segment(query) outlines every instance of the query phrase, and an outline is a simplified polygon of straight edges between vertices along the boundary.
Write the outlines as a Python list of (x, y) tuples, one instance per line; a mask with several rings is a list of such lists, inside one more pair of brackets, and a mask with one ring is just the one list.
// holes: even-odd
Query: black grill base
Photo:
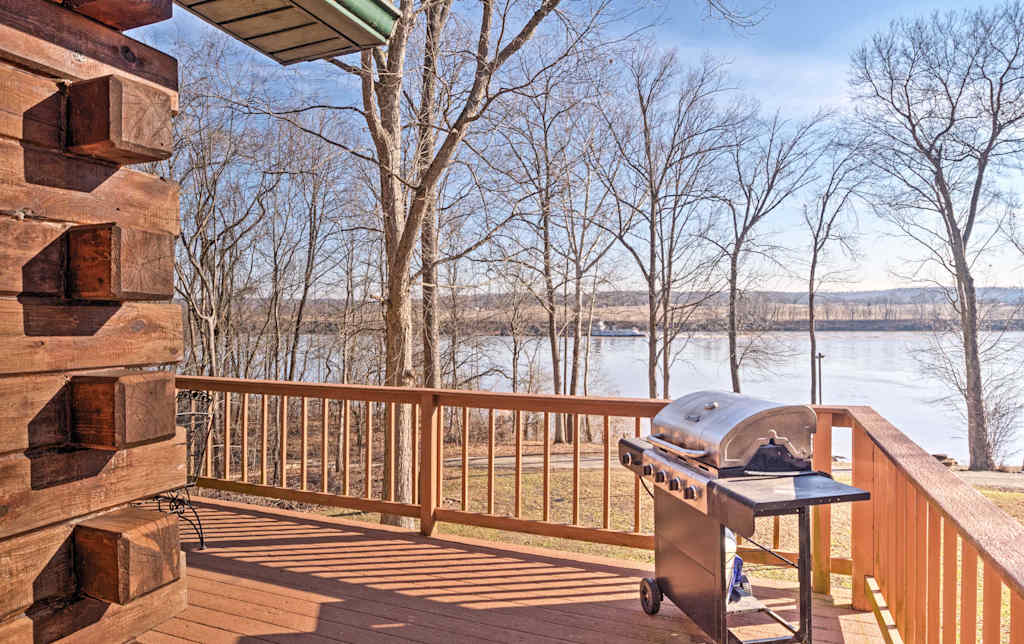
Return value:
[[(724, 526), (719, 521), (695, 509), (659, 488), (654, 489), (655, 518), (655, 568), (656, 580), (661, 591), (713, 640), (722, 644), (741, 643), (727, 628), (726, 582), (724, 568)], [(771, 610), (760, 609), (795, 632), (790, 636), (756, 641), (760, 643), (780, 644), (786, 642), (811, 643), (811, 575), (809, 507), (802, 507), (795, 511), (798, 515), (800, 547), (798, 565), (800, 622), (795, 630)]]
[(723, 569), (724, 561), (724, 529), (721, 523), (694, 509), (659, 488), (655, 488), (655, 571), (658, 584), (664, 594), (696, 623), (706, 634), (717, 642), (724, 642), (726, 627), (724, 597), (726, 588)]

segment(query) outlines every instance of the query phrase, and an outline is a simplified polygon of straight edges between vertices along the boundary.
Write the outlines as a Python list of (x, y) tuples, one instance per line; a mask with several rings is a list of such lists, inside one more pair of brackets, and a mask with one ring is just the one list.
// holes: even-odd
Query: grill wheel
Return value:
[(640, 599), (643, 610), (649, 615), (653, 615), (659, 612), (663, 596), (656, 580), (652, 578), (643, 578), (640, 584)]

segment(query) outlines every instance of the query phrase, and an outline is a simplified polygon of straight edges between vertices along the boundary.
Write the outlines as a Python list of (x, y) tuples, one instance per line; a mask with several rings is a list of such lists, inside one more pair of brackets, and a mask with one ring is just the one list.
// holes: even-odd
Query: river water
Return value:
[[(823, 363), (823, 402), (827, 404), (869, 405), (929, 452), (948, 454), (965, 464), (968, 456), (964, 422), (956, 412), (938, 401), (949, 394), (941, 384), (928, 377), (913, 356), (914, 350), (927, 348), (928, 334), (905, 332), (819, 332), (818, 348), (825, 356)], [(646, 338), (621, 338), (595, 337), (592, 342), (590, 395), (648, 397)], [(759, 370), (747, 369), (742, 376), (743, 393), (783, 402), (809, 403), (809, 341), (805, 333), (775, 333), (771, 338), (785, 350), (781, 359), (771, 367)], [(673, 397), (698, 389), (731, 389), (729, 372), (727, 338), (723, 335), (703, 335), (690, 340), (671, 370), (670, 386)], [(836, 453), (849, 456), (849, 430), (836, 430), (834, 445)], [(494, 338), (492, 359), (500, 360), (503, 353), (507, 356), (507, 338)], [(537, 354), (543, 368), (550, 370), (548, 354), (543, 347)], [(1015, 447), (1024, 453), (1024, 434), (1022, 430)], [(1024, 340), (1024, 333), (1016, 333), (1007, 341)], [(507, 390), (500, 382), (492, 382), (489, 386)], [(1019, 454), (1010, 461), (1017, 464)]]

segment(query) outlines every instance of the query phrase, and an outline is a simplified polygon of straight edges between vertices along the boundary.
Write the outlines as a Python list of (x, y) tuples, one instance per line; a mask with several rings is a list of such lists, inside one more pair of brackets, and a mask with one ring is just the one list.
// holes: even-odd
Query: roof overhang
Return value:
[(176, 4), (284, 65), (347, 54), (385, 44), (399, 15), (397, 9), (387, 0), (176, 0)]

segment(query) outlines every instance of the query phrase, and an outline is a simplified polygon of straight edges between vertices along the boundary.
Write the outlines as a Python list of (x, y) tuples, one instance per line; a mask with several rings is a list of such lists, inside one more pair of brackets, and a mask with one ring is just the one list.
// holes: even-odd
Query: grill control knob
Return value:
[(627, 466), (631, 464), (633, 460), (631, 454), (627, 452), (621, 455), (621, 461), (623, 465)]
[(688, 485), (684, 490), (684, 498), (688, 500), (694, 500), (697, 495), (697, 488), (692, 485)]
[(682, 481), (678, 478), (674, 478), (669, 481), (669, 489), (673, 491), (679, 491), (682, 486)]
[(653, 473), (653, 466), (649, 464), (642, 465), (642, 475), (650, 477)]
[(655, 473), (655, 481), (659, 483), (664, 483), (666, 479), (666, 472), (659, 470)]

